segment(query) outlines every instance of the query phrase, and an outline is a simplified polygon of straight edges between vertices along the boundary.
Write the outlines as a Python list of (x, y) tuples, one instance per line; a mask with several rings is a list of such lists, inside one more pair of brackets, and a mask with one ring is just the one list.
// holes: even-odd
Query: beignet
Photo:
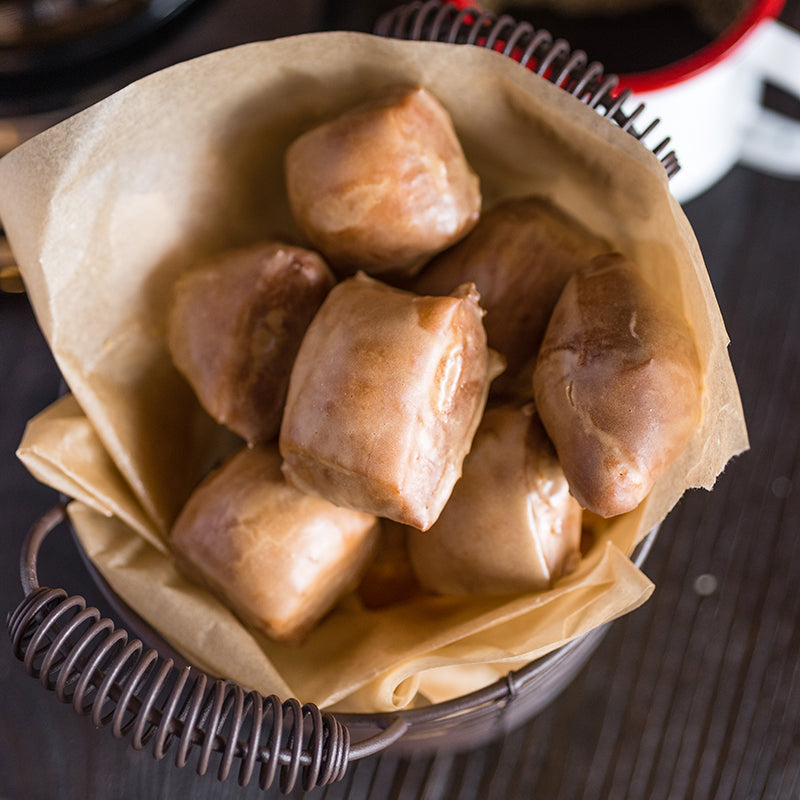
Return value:
[(488, 344), (506, 359), (507, 369), (492, 385), (492, 394), (508, 394), (526, 398), (531, 398), (531, 378), (539, 348), (555, 303), (570, 276), (594, 257), (610, 250), (607, 242), (543, 197), (523, 197), (504, 200), (484, 213), (474, 229), (455, 246), (437, 256), (421, 271), (412, 288), (422, 294), (446, 294), (465, 281), (473, 281), (480, 293)]
[(490, 382), (499, 365), (487, 347), (478, 294), (470, 284), (447, 297), (424, 297), (388, 286), (361, 273), (338, 284), (328, 296), (305, 334), (291, 376), (280, 436), (285, 475), (295, 486), (342, 506), (356, 508), (425, 530), (434, 522), (450, 494), (482, 415)]
[(656, 480), (684, 449), (701, 419), (703, 376), (694, 339), (686, 321), (649, 287), (630, 263), (617, 253), (593, 259), (592, 265), (576, 273), (566, 285), (550, 320), (534, 373), (533, 384), (537, 409), (557, 452), (572, 492), (582, 506), (606, 518), (634, 509), (647, 496)]
[(307, 326), (334, 282), (334, 277), (321, 257), (311, 251), (275, 242), (225, 252), (176, 282), (168, 323), (168, 343), (174, 363), (190, 383), (202, 405), (212, 417), (251, 443), (272, 440), (278, 433), (291, 367)]
[(286, 483), (280, 470), (281, 458), (275, 445), (246, 447), (207, 478), (193, 493), (173, 527), (170, 540), (177, 564), (188, 576), (208, 586), (244, 620), (276, 640), (297, 641), (333, 606), (342, 594), (353, 587), (372, 554), (380, 522), (371, 515), (338, 507), (321, 499), (304, 494)]
[(427, 532), (408, 531), (408, 549), (414, 571), (423, 586), (436, 593), (453, 595), (534, 591), (549, 588), (558, 577), (573, 570), (580, 556), (582, 509), (572, 496), (554, 450), (531, 404), (512, 404), (488, 409), (475, 436), (472, 449), (465, 459), (462, 475), (438, 520)]
[(390, 520), (383, 519), (375, 555), (362, 576), (358, 589), (358, 595), (366, 608), (382, 608), (405, 601), (419, 593), (421, 589), (411, 565), (406, 542), (408, 527)]
[(480, 213), (481, 197), (478, 178), (468, 165), (446, 109), (426, 90), (421, 88), (394, 89), (380, 99), (361, 105), (299, 136), (286, 151), (285, 166), (288, 195), (294, 219), (309, 241), (322, 252), (337, 273), (347, 276), (361, 269), (371, 274), (414, 272), (432, 255), (455, 242), (474, 226)]

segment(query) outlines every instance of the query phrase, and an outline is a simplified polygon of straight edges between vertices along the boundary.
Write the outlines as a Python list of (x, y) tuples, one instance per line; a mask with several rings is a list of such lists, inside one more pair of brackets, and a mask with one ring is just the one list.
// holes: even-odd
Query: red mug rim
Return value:
[(762, 19), (777, 18), (785, 4), (785, 0), (757, 0), (749, 4), (727, 29), (711, 43), (688, 56), (665, 66), (643, 72), (620, 75), (620, 86), (638, 93), (653, 91), (680, 83), (705, 71), (721, 60), (742, 43)]

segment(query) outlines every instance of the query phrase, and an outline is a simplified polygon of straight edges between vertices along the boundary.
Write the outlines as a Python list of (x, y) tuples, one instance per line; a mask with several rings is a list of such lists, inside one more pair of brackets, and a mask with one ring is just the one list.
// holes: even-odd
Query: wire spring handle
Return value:
[(322, 713), (317, 706), (292, 699), (282, 702), (275, 694), (265, 697), (234, 682), (212, 678), (190, 666), (179, 668), (129, 635), (78, 596), (68, 596), (65, 590), (38, 586), (34, 557), (43, 538), (66, 517), (61, 505), (42, 518), (29, 532), (21, 561), (22, 582), (27, 595), (6, 620), (15, 655), (23, 662), (27, 672), (81, 715), (89, 715), (97, 728), (109, 725), (116, 739), (130, 735), (133, 749), (141, 750), (153, 742), (153, 756), (160, 760), (176, 745), (175, 766), (185, 767), (194, 748), (199, 748), (197, 774), (206, 774), (213, 754), (220, 754), (217, 776), (221, 782), (229, 776), (235, 761), (239, 761), (238, 782), (245, 787), (259, 767), (259, 787), (268, 789), (278, 774), (282, 793), (290, 793), (299, 781), (305, 791), (341, 780), (352, 757), (349, 730), (328, 713)]

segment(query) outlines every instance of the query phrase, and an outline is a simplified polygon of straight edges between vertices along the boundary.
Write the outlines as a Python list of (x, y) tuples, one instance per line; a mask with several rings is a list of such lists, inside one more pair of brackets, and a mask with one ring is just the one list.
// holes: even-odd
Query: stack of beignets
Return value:
[(279, 441), (287, 479), (297, 487), (346, 507), (356, 508), (425, 530), (433, 524), (450, 495), (482, 415), (490, 383), (499, 366), (487, 347), (478, 295), (469, 283), (447, 297), (425, 297), (394, 288), (361, 273), (334, 286), (308, 329), (293, 368)]
[(330, 608), (344, 591), (353, 587), (372, 553), (379, 527), (378, 519), (371, 515), (339, 507), (289, 486), (282, 477), (280, 456), (274, 444), (243, 449), (209, 477), (195, 491), (173, 527), (170, 540), (182, 571), (203, 583), (224, 600), (242, 618), (276, 640), (295, 641), (302, 637)]
[(371, 274), (416, 272), (430, 256), (459, 240), (478, 220), (481, 198), (478, 178), (467, 163), (447, 111), (423, 87), (393, 89), (380, 98), (353, 109), (303, 134), (291, 144), (286, 155), (286, 177), (289, 202), (296, 222), (313, 246), (323, 252), (339, 274), (351, 274), (360, 269)]
[[(421, 591), (449, 594), (528, 592), (545, 589), (574, 568), (580, 557), (583, 509), (606, 518), (635, 508), (686, 445), (700, 419), (703, 377), (691, 330), (608, 243), (543, 197), (510, 197), (480, 215), (481, 192), (444, 108), (423, 88), (401, 88), (304, 132), (289, 146), (285, 159), (288, 199), (298, 228), (313, 251), (272, 242), (232, 253), (178, 281), (170, 321), (170, 344), (176, 364), (191, 382), (206, 410), (252, 444), (196, 489), (175, 526), (171, 541), (180, 565), (219, 594), (247, 621), (281, 640), (297, 640), (365, 573), (359, 596), (370, 609), (401, 601)], [(370, 565), (380, 519), (384, 526), (378, 558)], [(507, 375), (491, 386), (507, 362)]]
[(466, 281), (474, 282), (481, 297), (481, 305), (486, 310), (485, 324), (489, 346), (502, 354), (506, 361), (506, 370), (493, 384), (491, 393), (530, 397), (532, 373), (539, 347), (553, 309), (564, 286), (571, 275), (593, 257), (608, 250), (608, 243), (543, 197), (515, 197), (500, 202), (485, 212), (474, 229), (459, 243), (433, 259), (413, 284), (413, 289), (422, 294), (445, 294)]
[(687, 323), (656, 294), (622, 255), (611, 254), (599, 257), (569, 280), (554, 310), (538, 358), (534, 378), (535, 402), (569, 481), (572, 492), (584, 507), (606, 518), (632, 510), (648, 495), (657, 479), (684, 449), (700, 421), (703, 383), (697, 350)]
[(581, 507), (572, 496), (554, 450), (531, 404), (510, 404), (488, 409), (476, 434), (472, 449), (465, 460), (463, 474), (437, 522), (426, 533), (410, 532), (408, 541), (409, 553), (415, 573), (425, 588), (444, 594), (503, 593), (533, 591), (548, 588), (561, 575), (572, 571), (579, 557), (581, 534)]
[(168, 324), (168, 343), (174, 363), (191, 384), (200, 402), (213, 418), (237, 433), (249, 443), (269, 441), (275, 437), (279, 428), (291, 368), (305, 329), (334, 282), (333, 275), (318, 253), (277, 242), (270, 242), (224, 252), (186, 275), (176, 282)]

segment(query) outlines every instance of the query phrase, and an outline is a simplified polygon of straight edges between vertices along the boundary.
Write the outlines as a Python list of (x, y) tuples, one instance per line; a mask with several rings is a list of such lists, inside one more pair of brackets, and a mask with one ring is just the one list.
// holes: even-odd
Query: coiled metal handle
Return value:
[[(598, 61), (589, 62), (587, 54), (580, 50), (573, 51), (566, 40), (555, 37), (545, 29), (536, 29), (528, 22), (517, 22), (509, 15), (499, 16), (479, 8), (445, 0), (427, 0), (427, 2), (412, 2), (385, 13), (378, 20), (373, 31), (378, 35), (394, 38), (473, 45), (500, 52), (525, 66), (582, 101), (643, 143), (661, 122), (656, 118), (639, 131), (636, 126), (646, 107), (639, 102), (630, 114), (624, 106), (631, 96), (630, 89), (619, 89), (620, 78), (613, 74), (606, 75), (604, 66)], [(666, 136), (651, 149), (659, 158), (669, 177), (673, 177), (681, 168), (674, 150), (662, 155), (671, 139)]]
[(216, 777), (226, 780), (238, 760), (238, 784), (247, 786), (258, 767), (260, 788), (269, 788), (278, 774), (281, 792), (290, 793), (299, 780), (304, 790), (341, 780), (350, 761), (379, 751), (401, 737), (408, 724), (397, 718), (382, 731), (366, 741), (351, 745), (349, 730), (330, 713), (322, 713), (317, 706), (292, 699), (283, 702), (273, 695), (266, 697), (230, 681), (215, 679), (190, 666), (179, 668), (117, 626), (79, 596), (69, 596), (65, 590), (39, 587), (36, 569), (37, 552), (46, 535), (66, 519), (65, 507), (61, 504), (43, 516), (27, 535), (21, 555), (21, 580), (26, 596), (6, 622), (16, 657), (22, 660), (28, 673), (79, 714), (90, 714), (95, 727), (109, 726), (116, 739), (130, 735), (133, 748), (139, 750), (153, 742), (153, 757), (162, 759), (173, 745), (177, 746), (175, 765), (185, 767), (194, 748), (200, 748), (197, 773), (206, 774), (213, 753), (221, 754)]

